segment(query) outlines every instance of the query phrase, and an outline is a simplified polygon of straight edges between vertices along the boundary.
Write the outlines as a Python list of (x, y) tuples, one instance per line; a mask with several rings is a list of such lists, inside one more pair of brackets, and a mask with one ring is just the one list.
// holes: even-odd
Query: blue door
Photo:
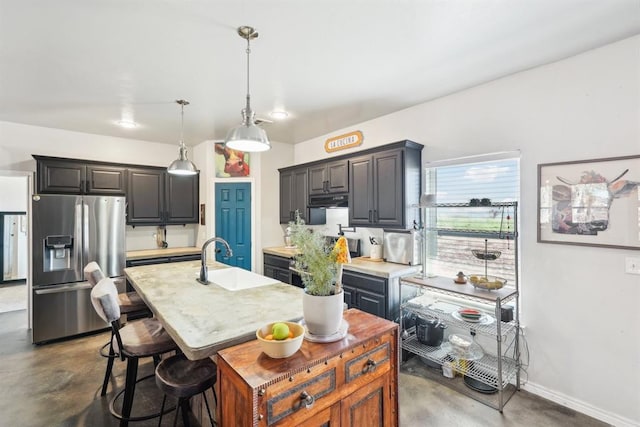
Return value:
[(225, 249), (217, 242), (215, 247), (222, 250), (216, 254), (216, 261), (246, 269), (251, 271), (251, 183), (215, 183), (216, 236), (221, 237), (229, 243), (233, 251), (233, 257), (227, 259)]

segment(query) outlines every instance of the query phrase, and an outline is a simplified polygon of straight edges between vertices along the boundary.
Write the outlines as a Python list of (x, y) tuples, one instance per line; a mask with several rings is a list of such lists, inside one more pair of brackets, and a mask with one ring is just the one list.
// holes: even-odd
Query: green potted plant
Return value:
[(338, 267), (336, 260), (337, 254), (322, 235), (307, 227), (296, 210), (296, 220), (290, 223), (292, 242), (297, 248), (298, 254), (295, 260), (295, 268), (300, 271), (304, 286), (303, 305), (303, 315), (310, 334), (317, 335), (331, 335), (336, 333), (341, 327), (344, 297), (341, 288), (336, 288), (335, 284)]

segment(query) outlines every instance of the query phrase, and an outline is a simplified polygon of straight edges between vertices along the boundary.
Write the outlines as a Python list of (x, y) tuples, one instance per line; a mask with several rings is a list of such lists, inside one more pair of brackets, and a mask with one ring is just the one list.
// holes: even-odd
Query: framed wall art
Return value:
[(245, 177), (250, 176), (250, 154), (246, 152), (235, 150), (225, 147), (225, 143), (215, 143), (215, 165), (216, 177), (220, 178), (241, 177)]
[(543, 243), (565, 244), (627, 249), (640, 249), (640, 154), (631, 156), (542, 164), (538, 164), (538, 226), (537, 241)]

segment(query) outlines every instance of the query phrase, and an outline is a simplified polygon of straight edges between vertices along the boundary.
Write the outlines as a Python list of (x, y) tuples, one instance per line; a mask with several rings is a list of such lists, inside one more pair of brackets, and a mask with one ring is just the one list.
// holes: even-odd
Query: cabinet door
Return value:
[(294, 175), (292, 171), (280, 172), (280, 223), (285, 224), (293, 220), (293, 210), (292, 208), (293, 204), (292, 200), (293, 196), (292, 192)]
[(356, 296), (356, 304), (357, 308), (363, 311), (377, 316), (382, 318), (386, 318), (385, 303), (385, 297), (382, 295), (372, 293), (360, 290), (358, 290)]
[(393, 426), (392, 410), (393, 405), (390, 394), (389, 377), (386, 375), (376, 379), (368, 384), (364, 385), (355, 392), (344, 398), (341, 402), (341, 427), (380, 426)]
[(349, 162), (345, 159), (340, 161), (331, 162), (327, 165), (326, 180), (327, 182), (326, 187), (326, 191), (330, 193), (346, 193), (349, 189)]
[(340, 402), (335, 404), (316, 414), (315, 414), (307, 420), (297, 424), (297, 427), (336, 427), (340, 426)]
[(276, 274), (275, 267), (270, 266), (266, 264), (264, 264), (263, 267), (263, 275), (271, 278), (276, 279)]
[[(296, 169), (293, 174), (292, 201), (292, 210), (294, 214), (297, 209), (302, 217), (305, 221), (308, 221), (307, 209), (308, 197), (308, 177), (306, 167), (301, 169)], [(295, 213), (292, 219), (293, 221), (295, 218)]]
[(164, 171), (160, 169), (141, 169), (128, 169), (127, 174), (128, 178), (127, 183), (128, 188), (127, 213), (127, 224), (159, 224), (164, 222)]
[(122, 167), (88, 164), (86, 167), (86, 177), (87, 181), (86, 190), (87, 194), (125, 194), (126, 184), (126, 169)]
[(165, 217), (165, 222), (169, 224), (176, 224), (199, 223), (199, 174), (188, 176), (175, 175), (166, 173), (166, 189), (165, 208), (166, 212)]
[(328, 165), (324, 164), (313, 166), (308, 168), (309, 195), (319, 194), (323, 194), (327, 192), (327, 166)]
[(402, 156), (403, 154), (402, 150), (390, 150), (392, 151), (374, 154), (373, 158), (374, 164), (374, 203), (373, 222), (378, 226), (382, 227), (399, 228), (403, 227), (404, 198)]
[(344, 301), (347, 305), (348, 308), (357, 308), (356, 301), (356, 291), (354, 287), (348, 286), (343, 283)]
[(356, 225), (362, 226), (371, 225), (373, 221), (373, 160), (372, 156), (364, 156), (350, 160), (349, 173), (349, 186), (351, 190), (349, 194), (349, 225), (353, 226)]
[(82, 194), (84, 191), (84, 185), (86, 178), (86, 168), (83, 163), (59, 160), (38, 160), (37, 165), (38, 182), (37, 183), (37, 192), (42, 193), (73, 194)]

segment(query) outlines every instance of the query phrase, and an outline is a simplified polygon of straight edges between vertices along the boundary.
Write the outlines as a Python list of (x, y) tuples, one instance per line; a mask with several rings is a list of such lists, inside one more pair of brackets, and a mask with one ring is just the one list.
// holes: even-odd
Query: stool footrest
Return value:
[[(159, 417), (176, 409), (176, 407), (174, 406), (169, 408), (163, 410), (163, 411), (151, 414), (138, 416), (134, 417), (129, 417), (128, 420), (133, 422), (138, 421), (142, 421), (151, 419)], [(124, 419), (121, 413), (117, 412), (115, 405), (116, 400), (125, 392), (125, 387), (112, 398), (109, 404), (109, 408), (110, 412), (116, 419), (120, 420)], [(155, 373), (143, 377), (136, 380), (136, 384), (147, 379), (155, 377)]]

